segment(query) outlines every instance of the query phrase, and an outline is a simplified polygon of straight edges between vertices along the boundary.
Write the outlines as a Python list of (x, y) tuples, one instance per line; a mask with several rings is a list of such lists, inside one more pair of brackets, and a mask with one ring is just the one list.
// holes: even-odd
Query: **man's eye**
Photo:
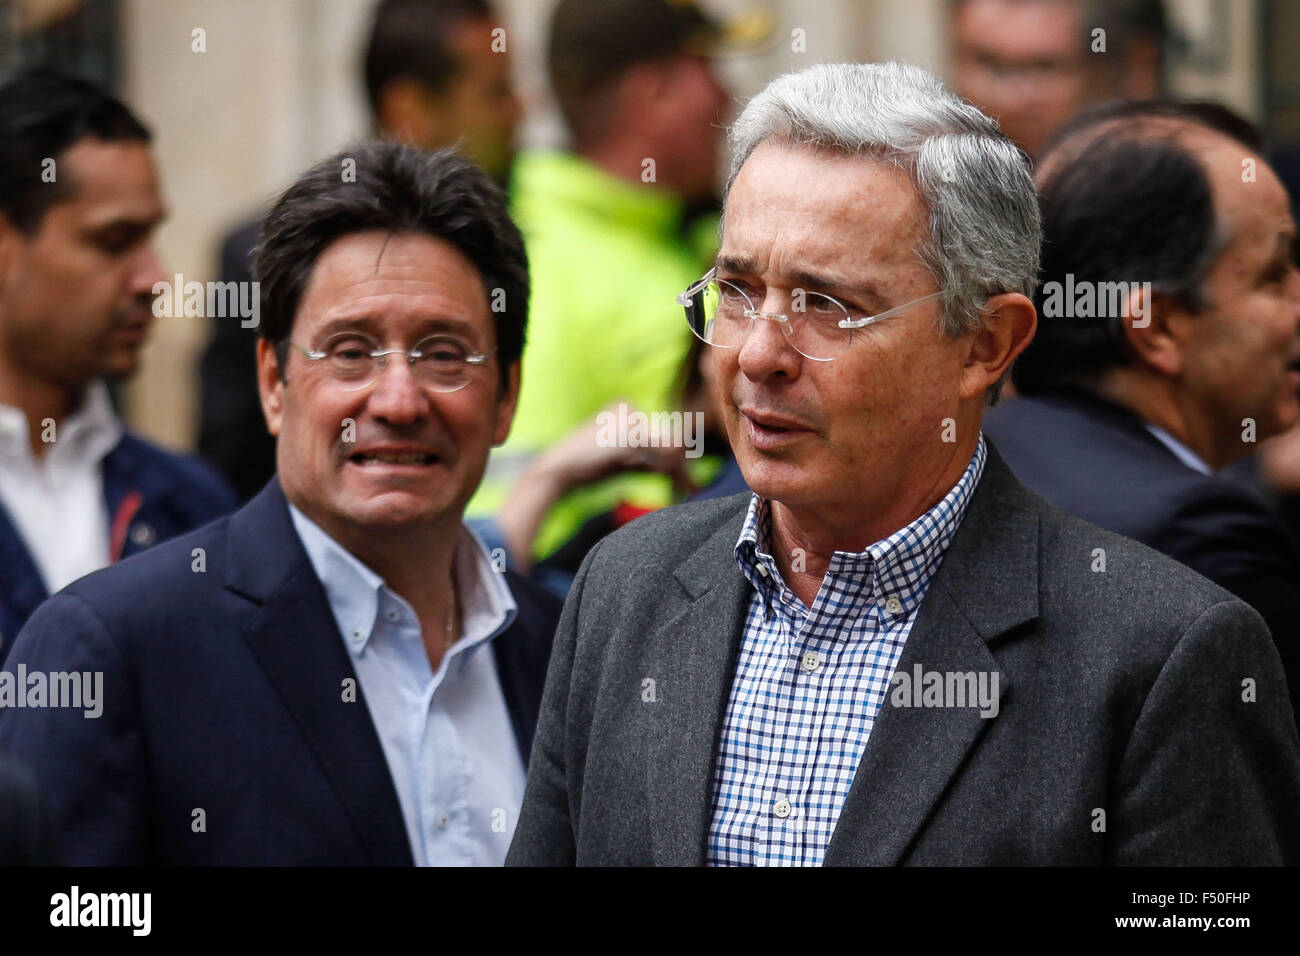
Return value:
[(104, 252), (111, 255), (118, 255), (126, 252), (139, 240), (139, 235), (133, 230), (113, 230), (106, 233), (102, 233), (95, 237), (95, 244)]
[(342, 361), (359, 361), (367, 359), (373, 347), (358, 340), (345, 340), (330, 345), (326, 350), (332, 358)]
[(441, 340), (422, 344), (419, 348), (422, 360), (438, 364), (460, 363), (465, 361), (469, 351), (463, 345), (449, 340)]
[(734, 302), (743, 301), (748, 294), (749, 290), (736, 283), (729, 280), (726, 282), (719, 282), (718, 287), (720, 298), (725, 301)]
[(1266, 284), (1275, 284), (1284, 282), (1288, 277), (1293, 267), (1289, 262), (1282, 262), (1274, 265), (1265, 272), (1263, 279)]

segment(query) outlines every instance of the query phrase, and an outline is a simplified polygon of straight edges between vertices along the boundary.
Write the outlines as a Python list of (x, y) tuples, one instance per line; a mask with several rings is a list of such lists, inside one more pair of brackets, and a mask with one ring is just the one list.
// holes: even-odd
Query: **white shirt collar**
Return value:
[(1214, 474), (1208, 464), (1183, 443), (1166, 431), (1159, 427), (1150, 423), (1144, 423), (1147, 430), (1163, 444), (1186, 466), (1208, 476)]
[[(55, 425), (53, 447), (39, 460), (47, 465), (56, 458), (63, 464), (88, 463), (97, 465), (121, 440), (124, 429), (113, 409), (107, 385), (100, 379), (88, 386), (80, 408)], [(38, 464), (30, 448), (27, 416), (23, 409), (0, 404), (0, 453)]]
[[(357, 655), (363, 652), (376, 623), (382, 598), (385, 593), (396, 595), (379, 576), (293, 505), (289, 504), (291, 519), (315, 571), (323, 586), (333, 615), (350, 653)], [(454, 557), (456, 596), (462, 619), (462, 635), (457, 643), (468, 645), (491, 639), (506, 629), (517, 615), (517, 606), (502, 574), (495, 570), (485, 545), (473, 531), (463, 524)]]

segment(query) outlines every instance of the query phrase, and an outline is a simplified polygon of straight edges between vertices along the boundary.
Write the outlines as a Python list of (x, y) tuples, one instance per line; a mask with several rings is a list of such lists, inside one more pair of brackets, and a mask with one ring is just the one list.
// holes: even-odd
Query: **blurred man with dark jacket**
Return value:
[(151, 240), (165, 213), (148, 131), (121, 102), (89, 83), (42, 69), (13, 74), (0, 87), (0, 180), (6, 184), (0, 203), (0, 662), (27, 617), (47, 597), (83, 575), (220, 516), (236, 504), (230, 490), (204, 463), (165, 451), (127, 432), (112, 406), (107, 383), (134, 373), (153, 318), (154, 284), (165, 280)]
[(1296, 232), (1287, 194), (1265, 160), (1253, 129), (1223, 109), (1203, 105), (1133, 104), (1101, 108), (1074, 121), (1045, 155), (1038, 174), (1045, 233), (1038, 335), (1013, 368), (1013, 381), (1022, 398), (992, 411), (985, 427), (1021, 480), (1062, 509), (1163, 551), (1241, 597), (1266, 619), (1286, 668), (1293, 699), (1300, 673), (1300, 549), (1280, 521), (1246, 484), (1218, 473), (1300, 419), (1300, 276), (1294, 259)]

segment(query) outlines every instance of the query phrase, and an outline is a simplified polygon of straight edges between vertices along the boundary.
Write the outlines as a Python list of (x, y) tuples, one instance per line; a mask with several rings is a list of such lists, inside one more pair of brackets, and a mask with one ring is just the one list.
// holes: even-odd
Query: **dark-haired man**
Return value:
[(201, 462), (169, 453), (127, 432), (111, 405), (107, 383), (133, 374), (152, 321), (153, 284), (164, 279), (153, 245), (153, 234), (165, 211), (147, 130), (125, 105), (94, 84), (46, 70), (29, 70), (11, 75), (0, 84), (0, 287), (0, 662), (27, 617), (44, 598), (81, 576), (215, 518), (235, 507), (230, 489)]
[[(12, 652), (29, 670), (103, 672), (103, 716), (99, 721), (51, 709), (0, 712), (0, 743), (32, 765), (49, 800), (57, 851), (70, 863), (307, 864), (500, 864), (516, 821), (557, 606), (553, 598), (506, 573), (460, 520), (493, 444), (505, 440), (515, 403), (529, 294), (523, 242), (487, 175), (454, 154), (380, 144), (358, 147), (315, 166), (287, 191), (268, 216), (256, 265), (262, 296), (258, 384), (268, 427), (278, 438), (279, 477), (232, 517), (76, 585), (33, 617)], [(355, 161), (356, 182), (340, 181), (342, 160)]]
[[(363, 59), (362, 77), (375, 135), (426, 149), (454, 146), (504, 185), (514, 153), (514, 133), (523, 110), (511, 84), (509, 48), (501, 23), (486, 0), (382, 0), (375, 6)], [(245, 500), (260, 490), (275, 469), (274, 439), (266, 433), (257, 399), (253, 355), (256, 332), (232, 321), (218, 321), (201, 364), (202, 390), (199, 449), (227, 477)], [(236, 227), (222, 242), (220, 266), (222, 281), (251, 282), (251, 257), (261, 220), (260, 215)]]
[(1013, 368), (1013, 381), (1023, 398), (991, 412), (986, 427), (1020, 479), (1055, 504), (1104, 528), (1135, 538), (1181, 561), (1253, 605), (1267, 621), (1285, 666), (1293, 699), (1300, 676), (1300, 551), (1282, 524), (1245, 485), (1216, 473), (1300, 420), (1300, 276), (1295, 263), (1296, 229), (1286, 192), (1262, 156), (1257, 132), (1220, 106), (1153, 103), (1107, 106), (1076, 119), (1044, 157), (1038, 175), (1045, 234), (1038, 335)]

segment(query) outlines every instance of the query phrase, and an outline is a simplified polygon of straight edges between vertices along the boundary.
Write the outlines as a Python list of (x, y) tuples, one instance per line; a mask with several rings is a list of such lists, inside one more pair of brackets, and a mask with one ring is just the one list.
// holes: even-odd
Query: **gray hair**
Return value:
[(879, 64), (822, 64), (777, 78), (751, 100), (729, 131), (734, 156), (727, 184), (728, 193), (742, 165), (762, 142), (771, 141), (857, 155), (893, 163), (908, 173), (928, 214), (929, 234), (917, 253), (945, 295), (942, 327), (952, 337), (980, 328), (986, 298), (999, 293), (1020, 292), (1032, 298), (1037, 282), (1042, 231), (1036, 194), (1027, 157), (1000, 132), (995, 121), (945, 89), (935, 76), (916, 66), (891, 62)]

